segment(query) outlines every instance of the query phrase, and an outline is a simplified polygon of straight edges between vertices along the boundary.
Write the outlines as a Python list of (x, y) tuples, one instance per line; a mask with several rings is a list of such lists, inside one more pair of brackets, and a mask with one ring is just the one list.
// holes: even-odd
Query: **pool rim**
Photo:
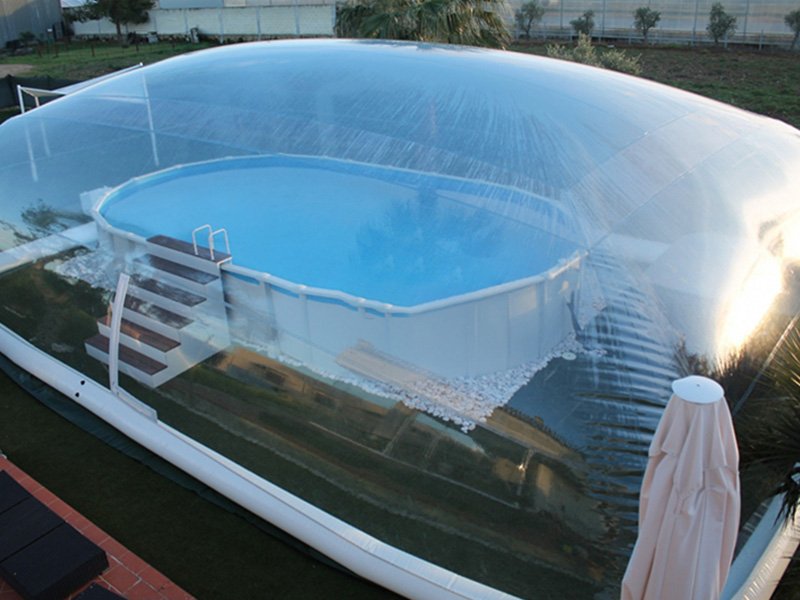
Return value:
[[(498, 294), (505, 293), (555, 279), (570, 268), (579, 268), (581, 260), (589, 253), (586, 249), (578, 248), (571, 253), (560, 258), (549, 268), (534, 275), (460, 294), (408, 306), (373, 300), (339, 290), (312, 286), (285, 279), (266, 272), (234, 264), (232, 259), (220, 265), (222, 271), (287, 291), (294, 295), (332, 300), (341, 303), (354, 310), (373, 310), (383, 314), (410, 315), (433, 311), (481, 300)], [(137, 176), (103, 192), (91, 206), (90, 214), (100, 228), (110, 234), (127, 240), (140, 247), (146, 247), (147, 238), (139, 234), (111, 225), (101, 212), (105, 204), (124, 189), (183, 170), (200, 168), (205, 165), (216, 165), (226, 162), (243, 162), (271, 157), (322, 160), (339, 163), (391, 169), (417, 174), (430, 175), (469, 182), (487, 184), (486, 182), (401, 168), (319, 156), (271, 153), (245, 156), (232, 156), (176, 165)], [(536, 197), (564, 214), (563, 209), (547, 198)], [(528, 195), (532, 194), (511, 186), (496, 184), (490, 184)]]

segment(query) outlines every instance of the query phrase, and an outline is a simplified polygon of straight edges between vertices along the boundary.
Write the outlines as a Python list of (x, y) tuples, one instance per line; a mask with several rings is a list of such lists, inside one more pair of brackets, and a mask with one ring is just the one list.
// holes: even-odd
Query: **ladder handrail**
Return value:
[(215, 235), (219, 233), (223, 233), (226, 247), (226, 253), (230, 256), (230, 249), (228, 237), (226, 229), (220, 228), (219, 230), (213, 231), (209, 234), (209, 245), (211, 260), (214, 260), (214, 245), (213, 240)]
[[(206, 228), (210, 231), (209, 240), (213, 234), (211, 226), (208, 224), (206, 224), (196, 228), (192, 231), (192, 238), (194, 254), (199, 255), (196, 237), (196, 233)], [(212, 259), (213, 257), (213, 248), (212, 250)]]
[(192, 232), (192, 238), (193, 248), (195, 256), (199, 256), (198, 246), (197, 244), (196, 235), (200, 230), (209, 229), (208, 239), (208, 246), (211, 260), (215, 260), (214, 247), (214, 236), (220, 233), (224, 234), (225, 245), (227, 254), (230, 255), (230, 248), (228, 236), (226, 229), (222, 228), (215, 231), (209, 224), (206, 224), (196, 228)]

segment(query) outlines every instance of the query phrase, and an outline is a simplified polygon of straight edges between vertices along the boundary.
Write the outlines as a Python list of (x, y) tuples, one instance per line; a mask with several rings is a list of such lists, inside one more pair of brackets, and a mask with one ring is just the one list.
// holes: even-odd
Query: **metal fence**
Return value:
[[(542, 21), (531, 30), (531, 37), (540, 39), (557, 38), (568, 38), (574, 34), (570, 22), (589, 10), (594, 12), (595, 27), (593, 31), (593, 37), (602, 39), (607, 38), (638, 42), (642, 39), (640, 33), (634, 29), (634, 13), (638, 7), (647, 6), (660, 13), (660, 20), (657, 25), (648, 35), (648, 41), (655, 43), (667, 43), (684, 44), (707, 43), (711, 40), (706, 32), (711, 7), (715, 0), (539, 0), (546, 9)], [(732, 44), (775, 45), (788, 47), (791, 43), (793, 35), (783, 19), (791, 11), (800, 8), (796, 0), (722, 0), (726, 12), (737, 18), (736, 30), (727, 41)], [(512, 0), (512, 9), (517, 10), (524, 0)]]
[[(195, 34), (216, 38), (220, 41), (242, 37), (254, 39), (263, 39), (275, 37), (297, 37), (332, 36), (335, 17), (335, 5), (329, 0), (294, 0), (290, 2), (276, 2), (269, 4), (207, 8), (157, 9), (149, 11), (149, 21), (143, 24), (127, 27), (128, 31), (144, 34), (151, 33), (167, 36), (184, 36), (189, 39)], [(104, 19), (73, 24), (75, 34), (81, 36), (116, 36), (116, 28), (110, 21)]]

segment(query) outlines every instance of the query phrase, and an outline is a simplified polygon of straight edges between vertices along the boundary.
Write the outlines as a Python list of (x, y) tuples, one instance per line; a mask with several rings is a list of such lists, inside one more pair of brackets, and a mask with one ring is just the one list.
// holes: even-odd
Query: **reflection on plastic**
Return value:
[(722, 331), (723, 341), (722, 345), (726, 352), (735, 351), (741, 347), (764, 317), (776, 297), (783, 290), (783, 281), (781, 265), (778, 261), (772, 258), (764, 258), (755, 265), (738, 292), (733, 293), (724, 320)]

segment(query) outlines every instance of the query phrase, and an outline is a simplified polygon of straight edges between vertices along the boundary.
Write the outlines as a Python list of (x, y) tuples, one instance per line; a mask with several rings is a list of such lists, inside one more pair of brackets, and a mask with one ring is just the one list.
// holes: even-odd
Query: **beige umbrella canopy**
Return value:
[(640, 497), (639, 528), (638, 538), (622, 582), (621, 600), (715, 600), (719, 598), (729, 571), (737, 536), (740, 513), (740, 501), (738, 468), (739, 456), (731, 417), (721, 385), (705, 377), (692, 376), (673, 382), (673, 393), (660, 422), (651, 445)]

